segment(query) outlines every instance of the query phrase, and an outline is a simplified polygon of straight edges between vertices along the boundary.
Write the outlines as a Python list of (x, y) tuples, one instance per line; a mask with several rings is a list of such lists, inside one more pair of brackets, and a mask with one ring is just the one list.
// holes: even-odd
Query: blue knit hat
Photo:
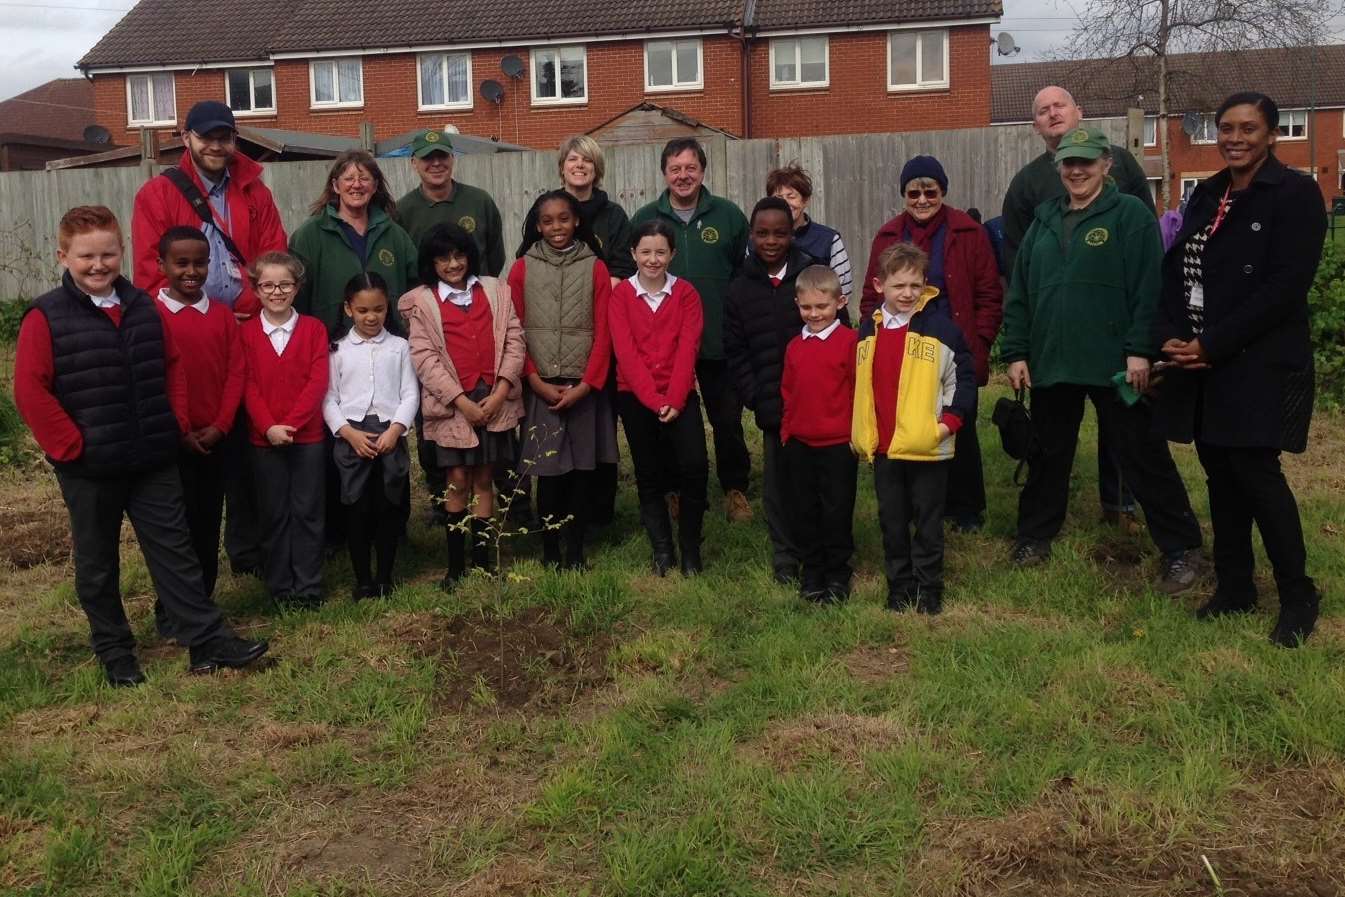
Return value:
[(901, 172), (900, 185), (903, 192), (910, 181), (919, 178), (929, 178), (938, 183), (943, 193), (947, 194), (948, 182), (946, 174), (941, 164), (935, 157), (927, 155), (917, 155), (905, 163)]

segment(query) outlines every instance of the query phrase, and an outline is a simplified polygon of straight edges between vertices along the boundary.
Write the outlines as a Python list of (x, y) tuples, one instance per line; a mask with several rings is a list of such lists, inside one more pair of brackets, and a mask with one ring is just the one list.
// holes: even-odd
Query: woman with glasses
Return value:
[[(413, 241), (395, 219), (395, 204), (388, 190), (384, 176), (373, 156), (362, 150), (349, 150), (336, 157), (329, 171), (323, 191), (310, 209), (312, 216), (291, 235), (289, 251), (301, 260), (307, 273), (294, 306), (300, 313), (314, 315), (324, 323), (332, 340), (341, 337), (351, 326), (343, 307), (344, 286), (354, 277), (363, 272), (378, 273), (387, 285), (389, 298), (399, 297), (417, 283), (418, 251)], [(401, 324), (393, 308), (389, 314), (388, 329), (401, 334)]]
[[(874, 238), (862, 287), (861, 315), (873, 315), (883, 301), (876, 275), (878, 259), (884, 249), (897, 242), (910, 242), (923, 249), (930, 259), (927, 283), (939, 289), (941, 295), (933, 301), (957, 324), (974, 359), (978, 387), (988, 382), (990, 348), (995, 340), (1001, 320), (1003, 292), (993, 248), (984, 229), (966, 213), (944, 203), (949, 184), (943, 166), (933, 156), (915, 156), (903, 166), (900, 181), (906, 210), (882, 226)], [(944, 516), (958, 530), (973, 532), (983, 527), (986, 498), (980, 450), (973, 414), (957, 432), (949, 474)]]

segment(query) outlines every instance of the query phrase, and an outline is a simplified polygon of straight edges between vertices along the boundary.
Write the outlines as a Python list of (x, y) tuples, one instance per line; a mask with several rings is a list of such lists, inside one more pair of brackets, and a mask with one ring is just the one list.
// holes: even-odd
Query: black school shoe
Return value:
[(942, 590), (933, 590), (919, 589), (915, 600), (917, 613), (932, 616), (941, 614), (943, 607), (943, 595)]
[(265, 640), (252, 641), (239, 638), (233, 635), (222, 635), (189, 649), (189, 672), (193, 674), (212, 674), (223, 668), (243, 668), (257, 660), (267, 652), (269, 645)]
[(915, 606), (917, 600), (913, 590), (902, 588), (897, 589), (889, 588), (886, 604), (887, 609), (898, 613), (906, 611)]
[(1195, 611), (1195, 619), (1202, 621), (1212, 620), (1219, 617), (1237, 614), (1247, 614), (1255, 611), (1257, 604), (1257, 598), (1254, 593), (1250, 597), (1232, 595), (1226, 592), (1222, 593), (1216, 588), (1215, 594)]
[(115, 688), (130, 687), (136, 687), (144, 683), (146, 679), (136, 658), (132, 655), (115, 659), (103, 665), (105, 677), (108, 685)]
[(1277, 622), (1269, 637), (1273, 644), (1286, 648), (1298, 648), (1305, 642), (1314, 630), (1319, 611), (1320, 595), (1315, 594), (1310, 600), (1287, 605), (1282, 603)]

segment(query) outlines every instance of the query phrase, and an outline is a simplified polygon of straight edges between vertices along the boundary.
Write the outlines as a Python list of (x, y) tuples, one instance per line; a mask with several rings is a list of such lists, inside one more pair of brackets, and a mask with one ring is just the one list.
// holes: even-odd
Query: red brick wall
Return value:
[[(1341, 173), (1338, 161), (1338, 152), (1345, 148), (1344, 126), (1342, 109), (1316, 111), (1310, 129), (1311, 140), (1292, 140), (1281, 138), (1276, 146), (1276, 156), (1287, 165), (1307, 171), (1310, 159), (1310, 142), (1315, 142), (1318, 184), (1325, 200), (1341, 194), (1340, 183)], [(1205, 177), (1223, 168), (1224, 163), (1214, 144), (1193, 144), (1181, 128), (1181, 119), (1179, 115), (1167, 122), (1171, 178), (1169, 187), (1170, 205), (1175, 208), (1180, 201), (1180, 182), (1182, 177)], [(1161, 149), (1157, 147), (1145, 147), (1145, 159), (1158, 160)]]
[[(502, 74), (499, 64), (504, 55), (519, 55), (530, 68), (528, 48), (474, 50), (472, 64), (473, 109), (461, 112), (417, 111), (417, 60), (414, 54), (363, 56), (364, 108), (323, 111), (310, 109), (308, 61), (278, 60), (274, 68), (278, 113), (245, 119), (256, 126), (356, 136), (361, 122), (372, 121), (379, 139), (417, 128), (454, 124), (461, 132), (539, 148), (552, 148), (566, 135), (589, 130), (644, 100), (667, 106), (739, 136), (744, 133), (739, 42), (727, 36), (703, 38), (703, 91), (645, 93), (642, 40), (587, 45), (589, 102), (577, 106), (533, 107), (529, 100), (529, 75), (513, 82)], [(970, 26), (950, 30), (950, 89), (925, 92), (889, 94), (886, 89), (886, 32), (831, 35), (830, 43), (830, 91), (769, 91), (768, 39), (757, 40), (752, 49), (752, 135), (761, 137), (982, 126), (990, 123), (988, 26)], [(136, 142), (135, 130), (127, 127), (125, 75), (105, 75), (93, 79), (98, 120), (123, 145)], [(225, 98), (223, 69), (176, 73), (176, 104), (179, 127), (192, 103), (204, 98)], [(499, 108), (475, 92), (488, 77), (502, 82), (507, 92)]]

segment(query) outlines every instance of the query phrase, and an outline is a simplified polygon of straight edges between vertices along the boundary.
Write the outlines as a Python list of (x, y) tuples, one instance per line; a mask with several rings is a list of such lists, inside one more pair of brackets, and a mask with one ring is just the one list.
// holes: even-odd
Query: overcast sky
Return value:
[[(130, 0), (0, 0), (0, 34), (4, 34), (7, 47), (5, 64), (0, 70), (0, 98), (8, 97), (58, 77), (71, 77), (78, 74), (73, 66), (135, 3)], [(1063, 41), (1075, 21), (1069, 4), (1060, 0), (1003, 0), (1007, 15), (995, 31), (1009, 31), (1023, 51), (1009, 59), (997, 58), (997, 62), (1028, 61), (1040, 58), (1042, 52)]]

